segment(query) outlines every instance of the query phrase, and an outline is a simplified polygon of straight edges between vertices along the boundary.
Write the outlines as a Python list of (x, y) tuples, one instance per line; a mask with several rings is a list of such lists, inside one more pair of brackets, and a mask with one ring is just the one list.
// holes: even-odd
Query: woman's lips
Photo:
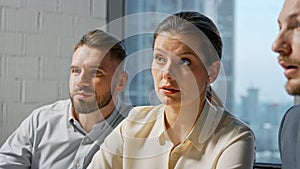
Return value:
[(169, 86), (163, 86), (160, 88), (164, 94), (172, 94), (180, 92), (181, 91), (176, 88)]

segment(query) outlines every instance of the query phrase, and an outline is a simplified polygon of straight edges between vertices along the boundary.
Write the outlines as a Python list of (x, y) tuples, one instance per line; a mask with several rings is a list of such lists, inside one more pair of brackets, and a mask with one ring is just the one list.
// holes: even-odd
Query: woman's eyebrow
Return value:
[[(194, 55), (195, 53), (189, 50), (186, 50), (182, 52), (175, 55), (185, 55), (190, 54)], [(164, 53), (173, 53), (171, 52), (170, 52), (163, 50), (159, 48), (154, 48), (154, 51), (156, 51)]]

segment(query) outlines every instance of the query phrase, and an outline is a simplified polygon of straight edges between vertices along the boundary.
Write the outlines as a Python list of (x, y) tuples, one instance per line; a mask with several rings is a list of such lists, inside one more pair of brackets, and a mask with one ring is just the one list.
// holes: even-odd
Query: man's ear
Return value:
[(208, 68), (208, 83), (211, 83), (215, 81), (218, 76), (220, 68), (220, 61), (216, 61), (212, 63)]
[(116, 90), (119, 92), (123, 91), (126, 87), (128, 79), (128, 72), (124, 71), (120, 73), (118, 77), (118, 81), (116, 86)]

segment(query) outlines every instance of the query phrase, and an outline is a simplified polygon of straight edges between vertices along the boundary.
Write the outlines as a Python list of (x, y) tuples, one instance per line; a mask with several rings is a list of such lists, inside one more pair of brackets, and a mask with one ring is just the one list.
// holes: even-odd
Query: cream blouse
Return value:
[(255, 159), (255, 151), (254, 134), (248, 126), (226, 111), (222, 108), (213, 105), (207, 100), (200, 116), (197, 120), (194, 127), (184, 140), (178, 145), (174, 147), (168, 136), (165, 126), (164, 117), (164, 105), (136, 107), (129, 114), (128, 118), (122, 121), (118, 127), (109, 135), (101, 146), (99, 151), (95, 155), (88, 169), (173, 169), (252, 169)]

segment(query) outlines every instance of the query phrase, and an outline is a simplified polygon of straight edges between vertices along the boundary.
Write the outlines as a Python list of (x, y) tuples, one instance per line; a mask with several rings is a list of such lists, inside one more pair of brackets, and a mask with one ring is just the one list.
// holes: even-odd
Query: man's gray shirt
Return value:
[(118, 103), (115, 110), (113, 112), (107, 119), (94, 126), (94, 128), (88, 133), (83, 129), (79, 123), (72, 115), (70, 100), (61, 100), (50, 105), (44, 106), (35, 110), (27, 117), (10, 137), (5, 142), (0, 149), (0, 169), (26, 169), (30, 168), (35, 169), (55, 169), (86, 168), (90, 162), (94, 154), (99, 148), (100, 144), (104, 141), (105, 137), (127, 116), (132, 106), (130, 105)]

